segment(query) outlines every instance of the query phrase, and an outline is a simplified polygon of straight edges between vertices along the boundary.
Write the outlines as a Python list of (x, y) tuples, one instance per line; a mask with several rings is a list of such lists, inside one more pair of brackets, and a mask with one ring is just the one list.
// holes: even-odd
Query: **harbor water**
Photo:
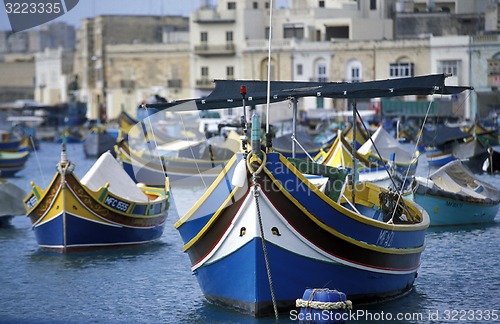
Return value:
[[(171, 208), (164, 233), (159, 241), (151, 245), (112, 251), (77, 253), (64, 255), (39, 249), (28, 218), (24, 216), (15, 217), (10, 227), (0, 229), (0, 323), (260, 323), (276, 323), (274, 317), (256, 319), (247, 315), (207, 303), (190, 269), (189, 257), (182, 251), (182, 242), (173, 225), (179, 218), (175, 208)], [(392, 322), (397, 323), (486, 322), (500, 322), (500, 215), (496, 221), (490, 224), (460, 227), (430, 228), (428, 232), (420, 270), (413, 290), (402, 298), (374, 305), (355, 306), (348, 323)], [(29, 192), (31, 180), (44, 189), (50, 183), (60, 156), (60, 144), (42, 143), (39, 151), (32, 153), (25, 169), (9, 180)], [(68, 144), (68, 158), (76, 164), (75, 173), (81, 178), (96, 160), (85, 158), (81, 144)], [(202, 193), (202, 189), (176, 188), (173, 193), (177, 205), (192, 204), (196, 196)], [(297, 313), (280, 314), (278, 323), (298, 323)], [(500, 175), (481, 174), (481, 179), (500, 188)], [(419, 162), (418, 175), (425, 176), (430, 173), (424, 155)]]

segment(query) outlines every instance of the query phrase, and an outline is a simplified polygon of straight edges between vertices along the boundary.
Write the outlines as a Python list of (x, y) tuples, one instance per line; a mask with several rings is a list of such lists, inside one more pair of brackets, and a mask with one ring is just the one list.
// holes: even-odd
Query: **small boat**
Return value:
[(356, 151), (354, 153), (356, 158), (355, 162), (353, 158), (353, 151), (352, 147), (343, 136), (339, 133), (337, 137), (327, 152), (322, 151), (317, 155), (315, 157), (315, 162), (332, 167), (341, 168), (346, 168), (351, 174), (355, 163), (356, 163), (358, 179), (360, 183), (369, 182), (375, 183), (379, 186), (387, 188), (391, 185), (390, 176), (390, 169), (386, 169), (385, 167), (370, 161)]
[(451, 127), (444, 125), (438, 125), (434, 127), (424, 129), (422, 137), (422, 141), (425, 148), (425, 152), (429, 166), (442, 166), (451, 161), (456, 159), (453, 155), (453, 146), (458, 142), (470, 137), (471, 135), (463, 131), (458, 127)]
[(454, 144), (452, 149), (452, 153), (454, 158), (463, 162), (472, 172), (477, 173), (482, 172), (482, 167), (485, 160), (488, 156), (488, 150), (476, 136), (467, 138), (464, 142), (459, 142)]
[(239, 141), (239, 137), (235, 132), (231, 132), (228, 137), (221, 142), (216, 143), (217, 138), (213, 137), (206, 141), (190, 141), (178, 140), (157, 146), (155, 150), (150, 152), (148, 149), (135, 150), (131, 148), (128, 141), (124, 139), (118, 142), (115, 148), (118, 159), (127, 173), (135, 182), (142, 183), (151, 186), (163, 186), (162, 180), (167, 174), (171, 183), (182, 184), (191, 184), (201, 182), (207, 184), (211, 183), (217, 176), (219, 172), (240, 147)]
[(110, 134), (105, 127), (101, 126), (95, 126), (88, 132), (85, 138), (83, 145), (83, 149), (86, 157), (97, 157), (101, 156), (104, 152), (109, 151), (114, 155), (114, 146), (116, 143), (115, 137)]
[(429, 215), (431, 226), (455, 225), (462, 225), (489, 222), (493, 221), (498, 212), (500, 204), (500, 191), (496, 188), (480, 180), (459, 160), (455, 160), (438, 169), (429, 178), (415, 177), (412, 184), (413, 199), (416, 203), (425, 208)]
[(64, 142), (60, 161), (57, 166), (57, 171), (51, 183), (45, 190), (32, 183), (32, 190), (24, 200), (25, 205), (38, 243), (41, 248), (65, 253), (69, 252), (134, 246), (146, 244), (159, 239), (163, 232), (169, 205), (168, 183), (161, 189), (138, 186), (132, 181), (109, 152), (105, 152), (80, 181), (73, 173), (75, 165), (67, 159)]
[(118, 123), (120, 129), (121, 129), (126, 133), (128, 133), (131, 129), (133, 127), (137, 124), (140, 123), (140, 119), (135, 118), (125, 111), (123, 109), (117, 119), (117, 123)]
[(358, 149), (358, 153), (370, 161), (374, 162), (382, 166), (387, 165), (394, 169), (394, 172), (398, 174), (398, 177), (402, 179), (406, 177), (410, 177), (414, 175), (417, 167), (419, 154), (418, 150), (411, 152), (407, 150), (403, 144), (393, 137), (381, 126), (380, 126), (374, 134)]
[[(231, 159), (203, 195), (175, 225), (184, 243), (183, 249), (189, 256), (192, 269), (206, 298), (210, 301), (259, 316), (288, 311), (296, 307), (296, 299), (303, 295), (304, 288), (317, 287), (342, 290), (353, 303), (377, 301), (404, 295), (412, 289), (425, 247), (425, 234), (429, 224), (427, 212), (412, 202), (392, 192), (370, 183), (357, 184), (346, 179), (347, 170), (330, 167), (305, 160), (289, 160), (273, 150), (271, 141), (266, 141), (266, 148), (261, 150), (258, 115), (254, 114), (252, 118), (252, 136), (251, 152), (245, 147)], [(448, 87), (444, 85), (445, 75), (426, 76), (356, 83), (332, 83), (277, 81), (215, 80), (215, 89), (207, 96), (182, 103), (178, 110), (197, 110), (245, 107), (248, 94), (248, 105), (255, 105), (290, 100), (296, 120), (298, 99), (308, 96), (351, 100), (354, 115), (356, 111), (356, 98), (387, 97), (408, 95), (457, 94), (469, 88), (463, 87)], [(327, 179), (320, 187), (306, 178), (310, 173)], [(151, 105), (156, 109), (174, 108), (171, 103)]]
[(0, 151), (0, 175), (3, 177), (11, 177), (24, 168), (29, 156), (29, 151), (16, 152), (4, 151)]
[(78, 128), (73, 128), (67, 127), (55, 135), (55, 139), (54, 137), (56, 143), (62, 143), (63, 141), (63, 137), (67, 144), (68, 143), (81, 143), (84, 141), (85, 135), (82, 129)]
[(24, 215), (26, 214), (26, 210), (21, 197), (23, 197), (27, 194), (20, 188), (14, 184), (4, 179), (0, 179), (0, 227), (6, 226), (10, 224), (10, 220), (15, 216)]
[(17, 152), (19, 149), (21, 145), (22, 139), (17, 133), (8, 131), (0, 130), (0, 151)]
[(496, 146), (498, 147), (489, 147), (487, 151), (488, 151), (488, 155), (486, 159), (483, 161), (482, 166), (482, 170), (485, 172), (492, 174), (498, 172), (500, 172), (500, 147)]
[[(304, 129), (299, 129), (295, 134), (295, 138), (298, 143), (294, 143), (298, 148), (295, 153), (295, 158), (308, 158), (308, 155), (312, 157), (318, 154), (322, 150), (326, 150), (330, 146), (331, 146), (336, 137), (335, 133), (330, 133), (326, 135), (322, 134), (314, 136), (309, 135)], [(282, 154), (287, 157), (292, 157), (292, 141), (291, 134), (286, 134), (281, 136), (280, 136), (273, 139), (273, 148)]]

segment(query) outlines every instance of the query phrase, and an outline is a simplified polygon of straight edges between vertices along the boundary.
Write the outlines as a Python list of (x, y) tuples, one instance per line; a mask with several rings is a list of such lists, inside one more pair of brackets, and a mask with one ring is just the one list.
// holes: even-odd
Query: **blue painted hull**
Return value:
[[(403, 275), (383, 274), (376, 274), (370, 271), (355, 269), (336, 263), (327, 263), (312, 259), (306, 259), (292, 252), (280, 248), (267, 242), (266, 246), (275, 296), (281, 311), (288, 309), (294, 304), (296, 299), (301, 297), (305, 288), (310, 287), (318, 287), (336, 289), (345, 293), (349, 299), (357, 302), (379, 300), (400, 295), (412, 288), (417, 271)], [(261, 239), (255, 239), (242, 248), (216, 263), (208, 265), (196, 270), (195, 274), (202, 290), (207, 299), (218, 304), (233, 305), (237, 308), (254, 314), (257, 308), (262, 313), (272, 313), (272, 301), (269, 282), (265, 265)], [(214, 278), (223, 278), (223, 280), (214, 280)]]
[(91, 221), (70, 213), (60, 215), (48, 222), (39, 225), (35, 225), (33, 229), (38, 243), (41, 247), (49, 249), (60, 249), (64, 247), (69, 250), (90, 248), (93, 246), (106, 247), (145, 244), (159, 239), (163, 232), (164, 224), (150, 228), (135, 228), (120, 226), (113, 226), (108, 224)]
[(426, 148), (425, 150), (429, 166), (441, 166), (445, 165), (450, 162), (456, 160), (456, 158), (451, 154), (451, 150), (450, 152), (445, 152), (442, 150), (438, 148), (434, 148), (430, 149)]
[[(266, 246), (275, 297), (279, 311), (285, 311), (295, 307), (295, 300), (301, 297), (305, 288), (317, 287), (335, 289), (346, 293), (349, 299), (358, 302), (378, 301), (403, 294), (411, 289), (420, 263), (420, 255), (423, 250), (428, 219), (424, 213), (420, 222), (403, 225), (389, 225), (379, 220), (380, 215), (367, 203), (356, 203), (359, 213), (354, 214), (343, 205), (335, 204), (322, 193), (313, 188), (283, 156), (271, 152), (267, 157), (266, 169), (259, 180), (259, 212), (262, 216), (262, 227), (265, 232)], [(176, 225), (184, 243), (184, 250), (189, 254), (194, 272), (202, 290), (208, 300), (260, 316), (272, 313), (273, 308), (261, 233), (257, 224), (256, 200), (248, 187), (235, 188), (230, 184), (237, 162), (232, 160), (200, 201)], [(360, 191), (362, 197), (369, 197), (368, 191)], [(367, 188), (374, 185), (366, 184)], [(273, 187), (279, 184), (281, 188)]]
[(500, 205), (483, 205), (470, 203), (462, 201), (439, 197), (414, 193), (414, 201), (421, 206), (428, 212), (430, 219), (430, 226), (462, 225), (482, 223), (492, 222), (497, 215)]

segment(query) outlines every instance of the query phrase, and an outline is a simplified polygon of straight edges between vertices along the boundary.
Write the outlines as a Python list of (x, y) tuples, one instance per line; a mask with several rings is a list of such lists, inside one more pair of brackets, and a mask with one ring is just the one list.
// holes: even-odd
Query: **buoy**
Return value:
[(300, 307), (300, 321), (303, 323), (344, 323), (348, 318), (348, 312), (352, 307), (352, 302), (346, 299), (346, 295), (342, 292), (325, 288), (318, 288), (314, 289), (305, 289), (302, 299), (296, 299), (296, 307)]
[(238, 187), (244, 187), (247, 179), (246, 161), (243, 157), (238, 163), (233, 174), (232, 180), (231, 181), (232, 185)]

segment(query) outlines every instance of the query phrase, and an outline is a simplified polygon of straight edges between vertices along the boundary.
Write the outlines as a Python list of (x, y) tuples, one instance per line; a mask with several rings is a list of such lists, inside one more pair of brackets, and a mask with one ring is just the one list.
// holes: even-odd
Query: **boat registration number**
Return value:
[(33, 195), (26, 201), (26, 205), (28, 209), (32, 209), (37, 203), (38, 201), (35, 195)]
[(130, 205), (129, 203), (125, 202), (110, 196), (107, 196), (104, 202), (104, 204), (114, 209), (124, 212), (126, 212)]

